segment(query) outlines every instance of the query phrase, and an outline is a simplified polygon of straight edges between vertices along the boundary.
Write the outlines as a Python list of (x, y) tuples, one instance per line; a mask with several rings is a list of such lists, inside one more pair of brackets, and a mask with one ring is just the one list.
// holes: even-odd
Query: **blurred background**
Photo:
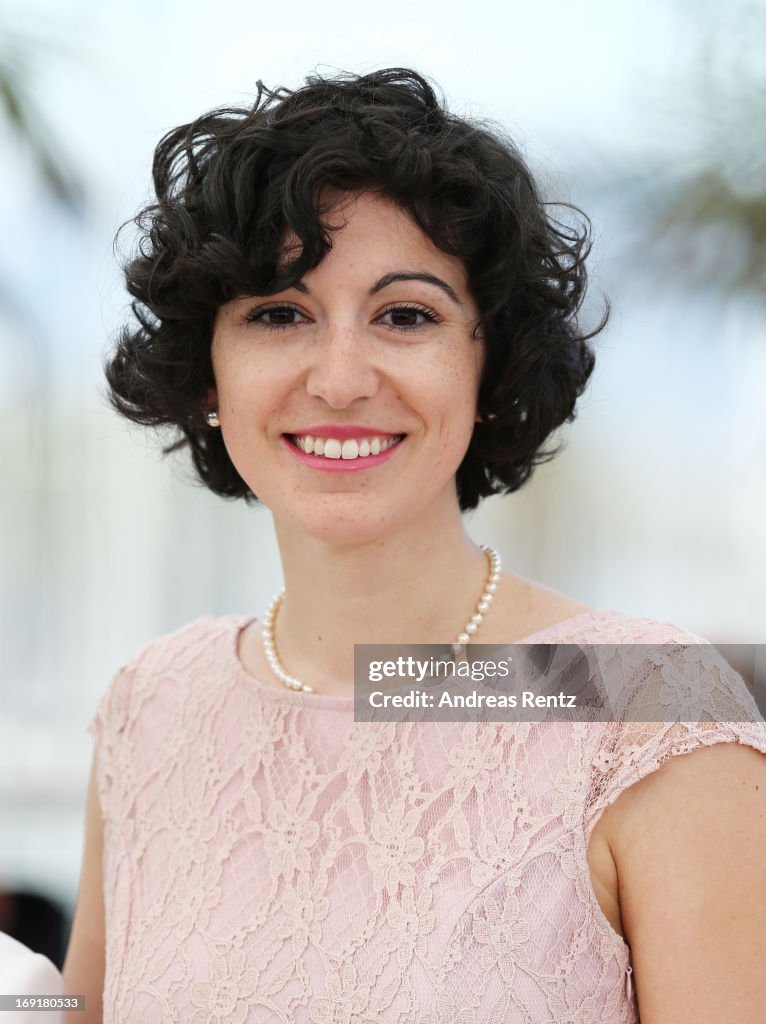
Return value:
[(462, 4), (449, 0), (391, 1), (376, 9), (341, 0), (319, 5), (297, 0), (287, 9), (229, 0), (202, 6), (174, 0), (8, 0), (0, 9), (0, 878), (0, 930), (19, 915), (23, 900), (43, 894), (65, 922), (78, 888), (83, 801), (92, 745), (85, 727), (116, 668), (142, 644), (205, 613), (260, 612), (281, 583), (269, 514), (217, 498), (194, 485), (183, 457), (160, 458), (160, 439), (120, 421), (104, 401), (100, 361), (127, 308), (112, 244), (115, 231), (148, 197), (152, 150), (162, 133), (214, 106), (250, 104), (258, 77), (270, 85), (298, 86), (309, 71), (411, 65), (437, 81), (453, 110), (500, 122), (521, 145), (549, 200), (572, 201), (591, 215), (595, 236), (587, 317), (597, 319), (604, 294), (614, 306), (610, 327), (597, 341), (597, 371), (558, 460), (541, 468), (521, 494), (488, 502), (468, 522), (475, 539), (498, 546), (508, 567), (595, 606), (673, 622), (725, 645), (766, 643), (766, 320), (766, 6), (744, 0), (646, 0), (641, 5), (599, 0)]

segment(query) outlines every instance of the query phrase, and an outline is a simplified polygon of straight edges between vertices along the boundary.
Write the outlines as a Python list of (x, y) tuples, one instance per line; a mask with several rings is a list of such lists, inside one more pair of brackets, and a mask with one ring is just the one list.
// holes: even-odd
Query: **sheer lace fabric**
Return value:
[[(679, 643), (678, 655), (664, 663), (647, 663), (639, 688), (626, 695), (622, 723), (355, 723), (350, 699), (297, 694), (249, 678), (237, 658), (237, 636), (249, 618), (204, 618), (147, 646), (118, 671), (95, 716), (99, 789), (105, 823), (104, 875), (107, 935), (104, 1022), (383, 1024), (627, 1024), (638, 1019), (629, 977), (630, 950), (605, 919), (592, 888), (586, 857), (589, 836), (603, 809), (625, 789), (672, 757), (718, 742), (745, 742), (766, 754), (766, 727), (742, 681), (695, 638), (659, 624), (596, 611), (535, 635), (535, 640), (568, 643)], [(626, 720), (649, 717), (673, 698), (673, 688), (694, 686), (700, 698), (700, 722), (670, 725)]]

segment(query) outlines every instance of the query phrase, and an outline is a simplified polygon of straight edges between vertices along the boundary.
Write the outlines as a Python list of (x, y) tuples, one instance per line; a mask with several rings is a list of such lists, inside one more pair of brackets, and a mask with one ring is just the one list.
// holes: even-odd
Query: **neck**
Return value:
[(291, 674), (325, 692), (352, 692), (354, 643), (451, 643), (475, 610), (488, 576), (487, 556), (466, 536), (458, 509), (441, 522), (414, 523), (396, 535), (367, 542), (340, 545), (306, 536), (279, 522), (275, 523), (283, 565), (286, 596), (277, 616), (275, 639), (282, 662)]

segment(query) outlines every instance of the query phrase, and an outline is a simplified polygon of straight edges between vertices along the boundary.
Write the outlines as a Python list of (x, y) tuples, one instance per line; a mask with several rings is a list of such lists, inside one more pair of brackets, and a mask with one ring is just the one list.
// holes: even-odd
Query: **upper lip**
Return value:
[(292, 436), (304, 436), (309, 435), (313, 437), (330, 438), (341, 440), (372, 437), (389, 438), (402, 436), (400, 432), (393, 432), (372, 427), (359, 425), (331, 425), (318, 425), (297, 430), (293, 430), (289, 432)]

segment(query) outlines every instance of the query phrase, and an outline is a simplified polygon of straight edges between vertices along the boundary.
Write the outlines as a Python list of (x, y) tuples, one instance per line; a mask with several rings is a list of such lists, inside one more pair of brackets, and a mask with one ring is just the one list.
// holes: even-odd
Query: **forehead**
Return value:
[[(462, 260), (441, 251), (414, 221), (407, 211), (390, 199), (375, 192), (337, 194), (323, 200), (322, 220), (331, 230), (332, 249), (320, 264), (307, 277), (339, 272), (382, 273), (393, 270), (410, 269), (428, 270), (446, 278), (457, 289), (467, 289), (467, 275)], [(281, 257), (287, 261), (299, 246), (299, 239), (291, 232), (286, 235)]]

